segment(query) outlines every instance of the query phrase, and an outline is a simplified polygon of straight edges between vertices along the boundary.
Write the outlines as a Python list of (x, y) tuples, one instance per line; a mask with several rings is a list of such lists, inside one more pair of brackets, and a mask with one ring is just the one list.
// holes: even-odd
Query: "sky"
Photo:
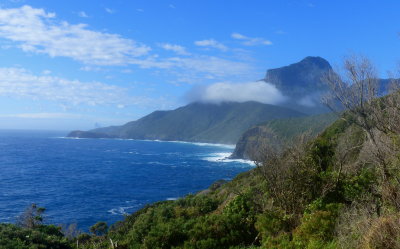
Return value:
[(370, 58), (378, 68), (381, 77), (387, 77), (387, 71), (396, 71), (400, 57), (400, 20), (398, 16), (400, 1), (390, 0), (302, 1), (234, 0), (226, 1), (204, 0), (88, 0), (84, 1), (12, 0), (0, 0), (0, 129), (84, 130), (111, 125), (120, 125), (139, 118), (156, 110), (171, 110), (197, 99), (211, 102), (256, 100), (264, 103), (277, 104), (285, 99), (274, 86), (257, 82), (265, 76), (266, 70), (295, 63), (307, 56), (322, 56), (334, 66), (339, 66), (344, 57), (351, 54), (361, 54)]

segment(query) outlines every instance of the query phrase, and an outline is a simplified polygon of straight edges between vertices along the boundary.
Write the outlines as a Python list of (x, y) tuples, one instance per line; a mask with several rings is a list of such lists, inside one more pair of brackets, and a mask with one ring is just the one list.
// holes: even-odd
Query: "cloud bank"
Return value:
[(139, 97), (135, 97), (129, 96), (126, 89), (119, 87), (98, 82), (82, 82), (78, 80), (70, 80), (47, 75), (43, 76), (37, 76), (22, 68), (0, 68), (0, 96), (4, 96), (14, 98), (18, 98), (38, 100), (46, 100), (68, 105), (79, 105), (81, 104), (91, 106), (103, 105), (110, 106), (131, 105), (147, 103), (147, 99)]
[(173, 74), (178, 76), (177, 82), (191, 83), (204, 81), (204, 79), (222, 80), (227, 77), (247, 77), (255, 74), (255, 69), (250, 65), (244, 62), (228, 60), (214, 56), (202, 55), (193, 55), (190, 57), (171, 57), (163, 59), (151, 57), (144, 59), (138, 59), (130, 62), (137, 65), (141, 68), (147, 69), (152, 68), (167, 69), (169, 74)]
[[(86, 24), (71, 24), (65, 21), (57, 19), (55, 14), (40, 8), (36, 8), (26, 5), (19, 8), (12, 8), (8, 9), (0, 8), (0, 37), (12, 41), (12, 45), (7, 47), (17, 47), (28, 53), (46, 54), (51, 57), (67, 57), (84, 64), (84, 69), (92, 69), (101, 66), (108, 66), (135, 65), (141, 68), (164, 69), (170, 74), (179, 76), (178, 82), (194, 83), (203, 78), (222, 81), (229, 77), (236, 77), (246, 76), (254, 73), (254, 67), (247, 62), (222, 58), (214, 56), (189, 53), (184, 46), (166, 43), (157, 43), (161, 49), (175, 52), (177, 56), (162, 57), (152, 51), (151, 47), (135, 40), (126, 38), (116, 34), (101, 32), (92, 29)], [(223, 51), (229, 51), (228, 47), (213, 39), (195, 41), (195, 45), (200, 47), (217, 49)]]
[(243, 45), (248, 46), (265, 45), (272, 45), (272, 42), (266, 39), (262, 38), (257, 38), (259, 37), (254, 38), (243, 35), (239, 33), (233, 33), (232, 32), (231, 37), (237, 40), (241, 40)]
[(159, 46), (165, 50), (172, 51), (178, 54), (183, 55), (189, 55), (191, 54), (187, 52), (185, 47), (179, 45), (166, 43), (162, 43), (164, 44), (159, 44)]
[(228, 49), (228, 47), (221, 43), (213, 39), (207, 39), (209, 40), (204, 40), (196, 41), (193, 43), (197, 46), (204, 47), (209, 47), (221, 50), (222, 51), (227, 51)]
[(118, 35), (89, 30), (85, 24), (79, 24), (73, 25), (66, 22), (55, 22), (55, 13), (49, 13), (42, 9), (38, 9), (28, 6), (24, 6), (20, 8), (10, 9), (0, 9), (0, 37), (2, 37), (16, 42), (20, 48), (27, 52), (42, 53), (53, 57), (57, 56), (68, 57), (87, 64), (108, 65), (123, 65), (131, 58), (142, 56), (147, 54), (151, 49), (147, 46), (130, 39), (123, 38)]
[(235, 83), (227, 83), (225, 82), (217, 83), (207, 86), (202, 86), (193, 88), (187, 95), (186, 99), (191, 102), (195, 102), (196, 101), (210, 103), (233, 102), (238, 102), (255, 101), (267, 104), (278, 104), (283, 103), (286, 99), (275, 86), (269, 83), (258, 81), (259, 82)]

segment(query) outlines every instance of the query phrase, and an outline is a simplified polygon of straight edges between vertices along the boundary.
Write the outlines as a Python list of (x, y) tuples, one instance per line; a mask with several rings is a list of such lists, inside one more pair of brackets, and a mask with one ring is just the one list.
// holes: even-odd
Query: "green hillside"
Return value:
[(297, 136), (303, 133), (309, 133), (310, 136), (315, 136), (331, 124), (338, 118), (336, 114), (330, 113), (303, 117), (279, 119), (271, 120), (262, 124), (253, 127), (243, 133), (237, 143), (234, 151), (231, 156), (233, 158), (239, 158), (255, 160), (259, 157), (258, 153), (262, 152), (263, 146), (267, 144), (270, 146), (274, 145), (278, 148), (289, 142)]
[(173, 140), (232, 144), (236, 143), (242, 133), (252, 126), (270, 120), (280, 118), (305, 116), (301, 113), (287, 108), (254, 102), (247, 102), (243, 103), (225, 103), (217, 104), (195, 103), (170, 111), (156, 111), (136, 121), (130, 122), (122, 126), (116, 127), (99, 128), (88, 132), (82, 132), (74, 131), (68, 136), (77, 137), (112, 137), (136, 139), (165, 140)]

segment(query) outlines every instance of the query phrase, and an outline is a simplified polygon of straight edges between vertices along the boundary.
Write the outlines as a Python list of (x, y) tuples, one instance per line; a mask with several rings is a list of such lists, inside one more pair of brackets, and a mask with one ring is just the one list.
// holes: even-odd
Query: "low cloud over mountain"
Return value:
[(195, 87), (186, 95), (186, 99), (191, 102), (219, 103), (224, 102), (237, 102), (256, 101), (261, 103), (270, 104), (278, 104), (283, 103), (286, 99), (278, 89), (273, 85), (269, 83), (261, 81), (256, 82), (234, 83), (221, 82), (206, 86), (199, 86)]

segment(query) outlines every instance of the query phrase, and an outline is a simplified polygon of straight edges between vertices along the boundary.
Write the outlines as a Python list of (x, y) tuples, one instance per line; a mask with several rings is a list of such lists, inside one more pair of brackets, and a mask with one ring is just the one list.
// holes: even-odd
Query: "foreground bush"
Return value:
[(41, 225), (37, 227), (33, 228), (22, 228), (12, 224), (0, 224), (0, 248), (9, 249), (15, 249), (38, 248), (44, 248), (65, 249), (72, 248), (69, 241), (64, 237), (60, 230), (60, 228), (52, 225)]

